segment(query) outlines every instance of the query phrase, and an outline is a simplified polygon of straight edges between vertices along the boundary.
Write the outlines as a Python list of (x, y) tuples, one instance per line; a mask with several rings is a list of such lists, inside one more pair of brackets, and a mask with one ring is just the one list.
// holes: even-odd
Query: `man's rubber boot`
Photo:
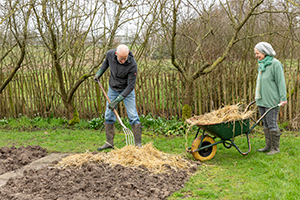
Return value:
[(261, 149), (257, 149), (257, 151), (262, 152), (270, 151), (271, 150), (271, 146), (272, 136), (269, 129), (265, 128), (264, 127), (264, 131), (265, 137), (266, 145), (265, 147)]
[(271, 146), (271, 150), (268, 154), (267, 152), (267, 155), (272, 155), (280, 152), (279, 147), (280, 136), (281, 136), (280, 130), (276, 130), (278, 131), (270, 131), (270, 132), (272, 136)]
[(110, 148), (114, 148), (114, 141), (113, 143), (115, 132), (115, 124), (109, 124), (105, 123), (106, 140), (106, 143), (102, 146), (96, 149), (99, 151)]
[(142, 128), (142, 124), (140, 123), (130, 126), (132, 127), (133, 135), (134, 133), (135, 145), (138, 147), (142, 147), (141, 140)]

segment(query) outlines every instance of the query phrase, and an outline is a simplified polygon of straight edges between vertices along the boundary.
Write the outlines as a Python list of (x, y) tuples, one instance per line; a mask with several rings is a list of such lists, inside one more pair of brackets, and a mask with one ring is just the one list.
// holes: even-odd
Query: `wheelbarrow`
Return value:
[[(212, 159), (215, 155), (217, 150), (217, 145), (221, 143), (223, 144), (225, 148), (230, 149), (233, 145), (237, 150), (237, 151), (243, 155), (247, 155), (251, 150), (251, 146), (249, 136), (250, 133), (269, 112), (274, 109), (281, 106), (281, 104), (277, 104), (279, 105), (274, 106), (269, 109), (256, 121), (252, 118), (234, 121), (201, 125), (195, 125), (200, 128), (197, 129), (196, 135), (192, 143), (192, 146), (186, 149), (187, 152), (191, 153), (196, 160), (204, 161)], [(242, 152), (239, 148), (234, 141), (234, 137), (242, 134), (246, 134), (247, 141), (248, 145), (248, 152)], [(244, 112), (248, 110), (250, 106), (254, 104), (257, 101), (252, 101), (246, 108)], [(250, 119), (254, 121), (254, 125), (250, 128)], [(202, 135), (199, 135), (201, 129), (203, 130)], [(220, 140), (216, 142), (214, 139), (219, 138)], [(209, 133), (207, 135), (206, 131)]]

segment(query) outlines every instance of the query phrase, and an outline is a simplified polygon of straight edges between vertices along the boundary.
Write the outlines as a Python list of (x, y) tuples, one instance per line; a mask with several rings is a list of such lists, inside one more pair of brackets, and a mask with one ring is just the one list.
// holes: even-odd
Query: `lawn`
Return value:
[[(203, 163), (196, 173), (180, 192), (175, 192), (170, 199), (259, 199), (270, 199), (274, 200), (289, 199), (300, 199), (299, 189), (300, 181), (298, 174), (300, 170), (299, 162), (300, 156), (300, 139), (297, 133), (285, 132), (280, 143), (280, 153), (270, 156), (255, 150), (264, 146), (264, 140), (261, 133), (254, 132), (251, 136), (251, 142), (252, 150), (246, 157), (239, 154), (235, 148), (227, 149), (219, 144), (215, 157), (211, 160)], [(240, 145), (242, 149), (247, 150), (246, 138), (242, 136), (236, 137), (236, 143)]]
[[(241, 155), (234, 147), (227, 149), (220, 143), (217, 147), (217, 152), (214, 158), (208, 161), (204, 162), (199, 166), (197, 171), (190, 179), (181, 190), (174, 193), (169, 199), (257, 199), (300, 199), (299, 189), (300, 181), (298, 174), (300, 170), (299, 164), (300, 156), (300, 141), (299, 132), (293, 132), (283, 131), (283, 135), (280, 142), (280, 153), (270, 156), (255, 150), (264, 146), (264, 139), (261, 127), (257, 127), (251, 133), (250, 139), (252, 149), (250, 153), (246, 156)], [(31, 145), (39, 145), (51, 152), (71, 152), (82, 153), (88, 151), (92, 152), (105, 142), (105, 135), (104, 131), (81, 127), (71, 129), (66, 127), (55, 128), (46, 126), (39, 130), (39, 127), (30, 127), (33, 129), (28, 131), (28, 126), (23, 130), (4, 128), (0, 129), (0, 147), (13, 145), (17, 147)], [(186, 146), (186, 136), (171, 136), (165, 137), (146, 130), (143, 135), (143, 144), (150, 142), (158, 149), (168, 153), (179, 154), (190, 159), (194, 159), (191, 155), (185, 152), (185, 148), (191, 145), (194, 138), (194, 132), (190, 133), (187, 137), (188, 141)], [(248, 150), (245, 135), (235, 137), (235, 142), (243, 152)], [(120, 129), (115, 138), (115, 144), (117, 148), (122, 148), (125, 144), (125, 137)]]

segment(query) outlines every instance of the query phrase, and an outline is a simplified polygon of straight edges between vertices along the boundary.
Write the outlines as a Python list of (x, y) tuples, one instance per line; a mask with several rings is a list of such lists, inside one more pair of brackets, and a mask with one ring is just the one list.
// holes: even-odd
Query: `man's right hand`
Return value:
[(94, 81), (97, 82), (98, 82), (100, 78), (105, 71), (106, 70), (104, 70), (100, 68), (97, 72), (94, 77)]
[(94, 81), (97, 82), (98, 82), (101, 76), (99, 75), (101, 74), (96, 74), (94, 77)]

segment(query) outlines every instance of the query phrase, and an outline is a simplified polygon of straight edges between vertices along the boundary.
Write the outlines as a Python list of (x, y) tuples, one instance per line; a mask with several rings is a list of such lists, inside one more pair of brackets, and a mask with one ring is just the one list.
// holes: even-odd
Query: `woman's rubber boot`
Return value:
[(271, 146), (271, 150), (268, 154), (267, 152), (267, 155), (272, 155), (280, 152), (279, 147), (280, 137), (281, 135), (280, 130), (276, 130), (278, 131), (270, 131), (270, 132), (272, 136)]
[(130, 126), (132, 127), (133, 135), (134, 133), (135, 145), (138, 147), (142, 147), (141, 140), (142, 128), (142, 124), (140, 123)]
[(115, 132), (115, 124), (109, 124), (105, 123), (106, 140), (106, 143), (102, 146), (96, 149), (99, 151), (110, 148), (114, 148), (114, 141), (113, 143)]
[(262, 152), (270, 151), (271, 150), (271, 146), (272, 136), (269, 129), (265, 128), (264, 127), (264, 131), (265, 137), (266, 145), (265, 147), (261, 149), (257, 149), (257, 151)]

